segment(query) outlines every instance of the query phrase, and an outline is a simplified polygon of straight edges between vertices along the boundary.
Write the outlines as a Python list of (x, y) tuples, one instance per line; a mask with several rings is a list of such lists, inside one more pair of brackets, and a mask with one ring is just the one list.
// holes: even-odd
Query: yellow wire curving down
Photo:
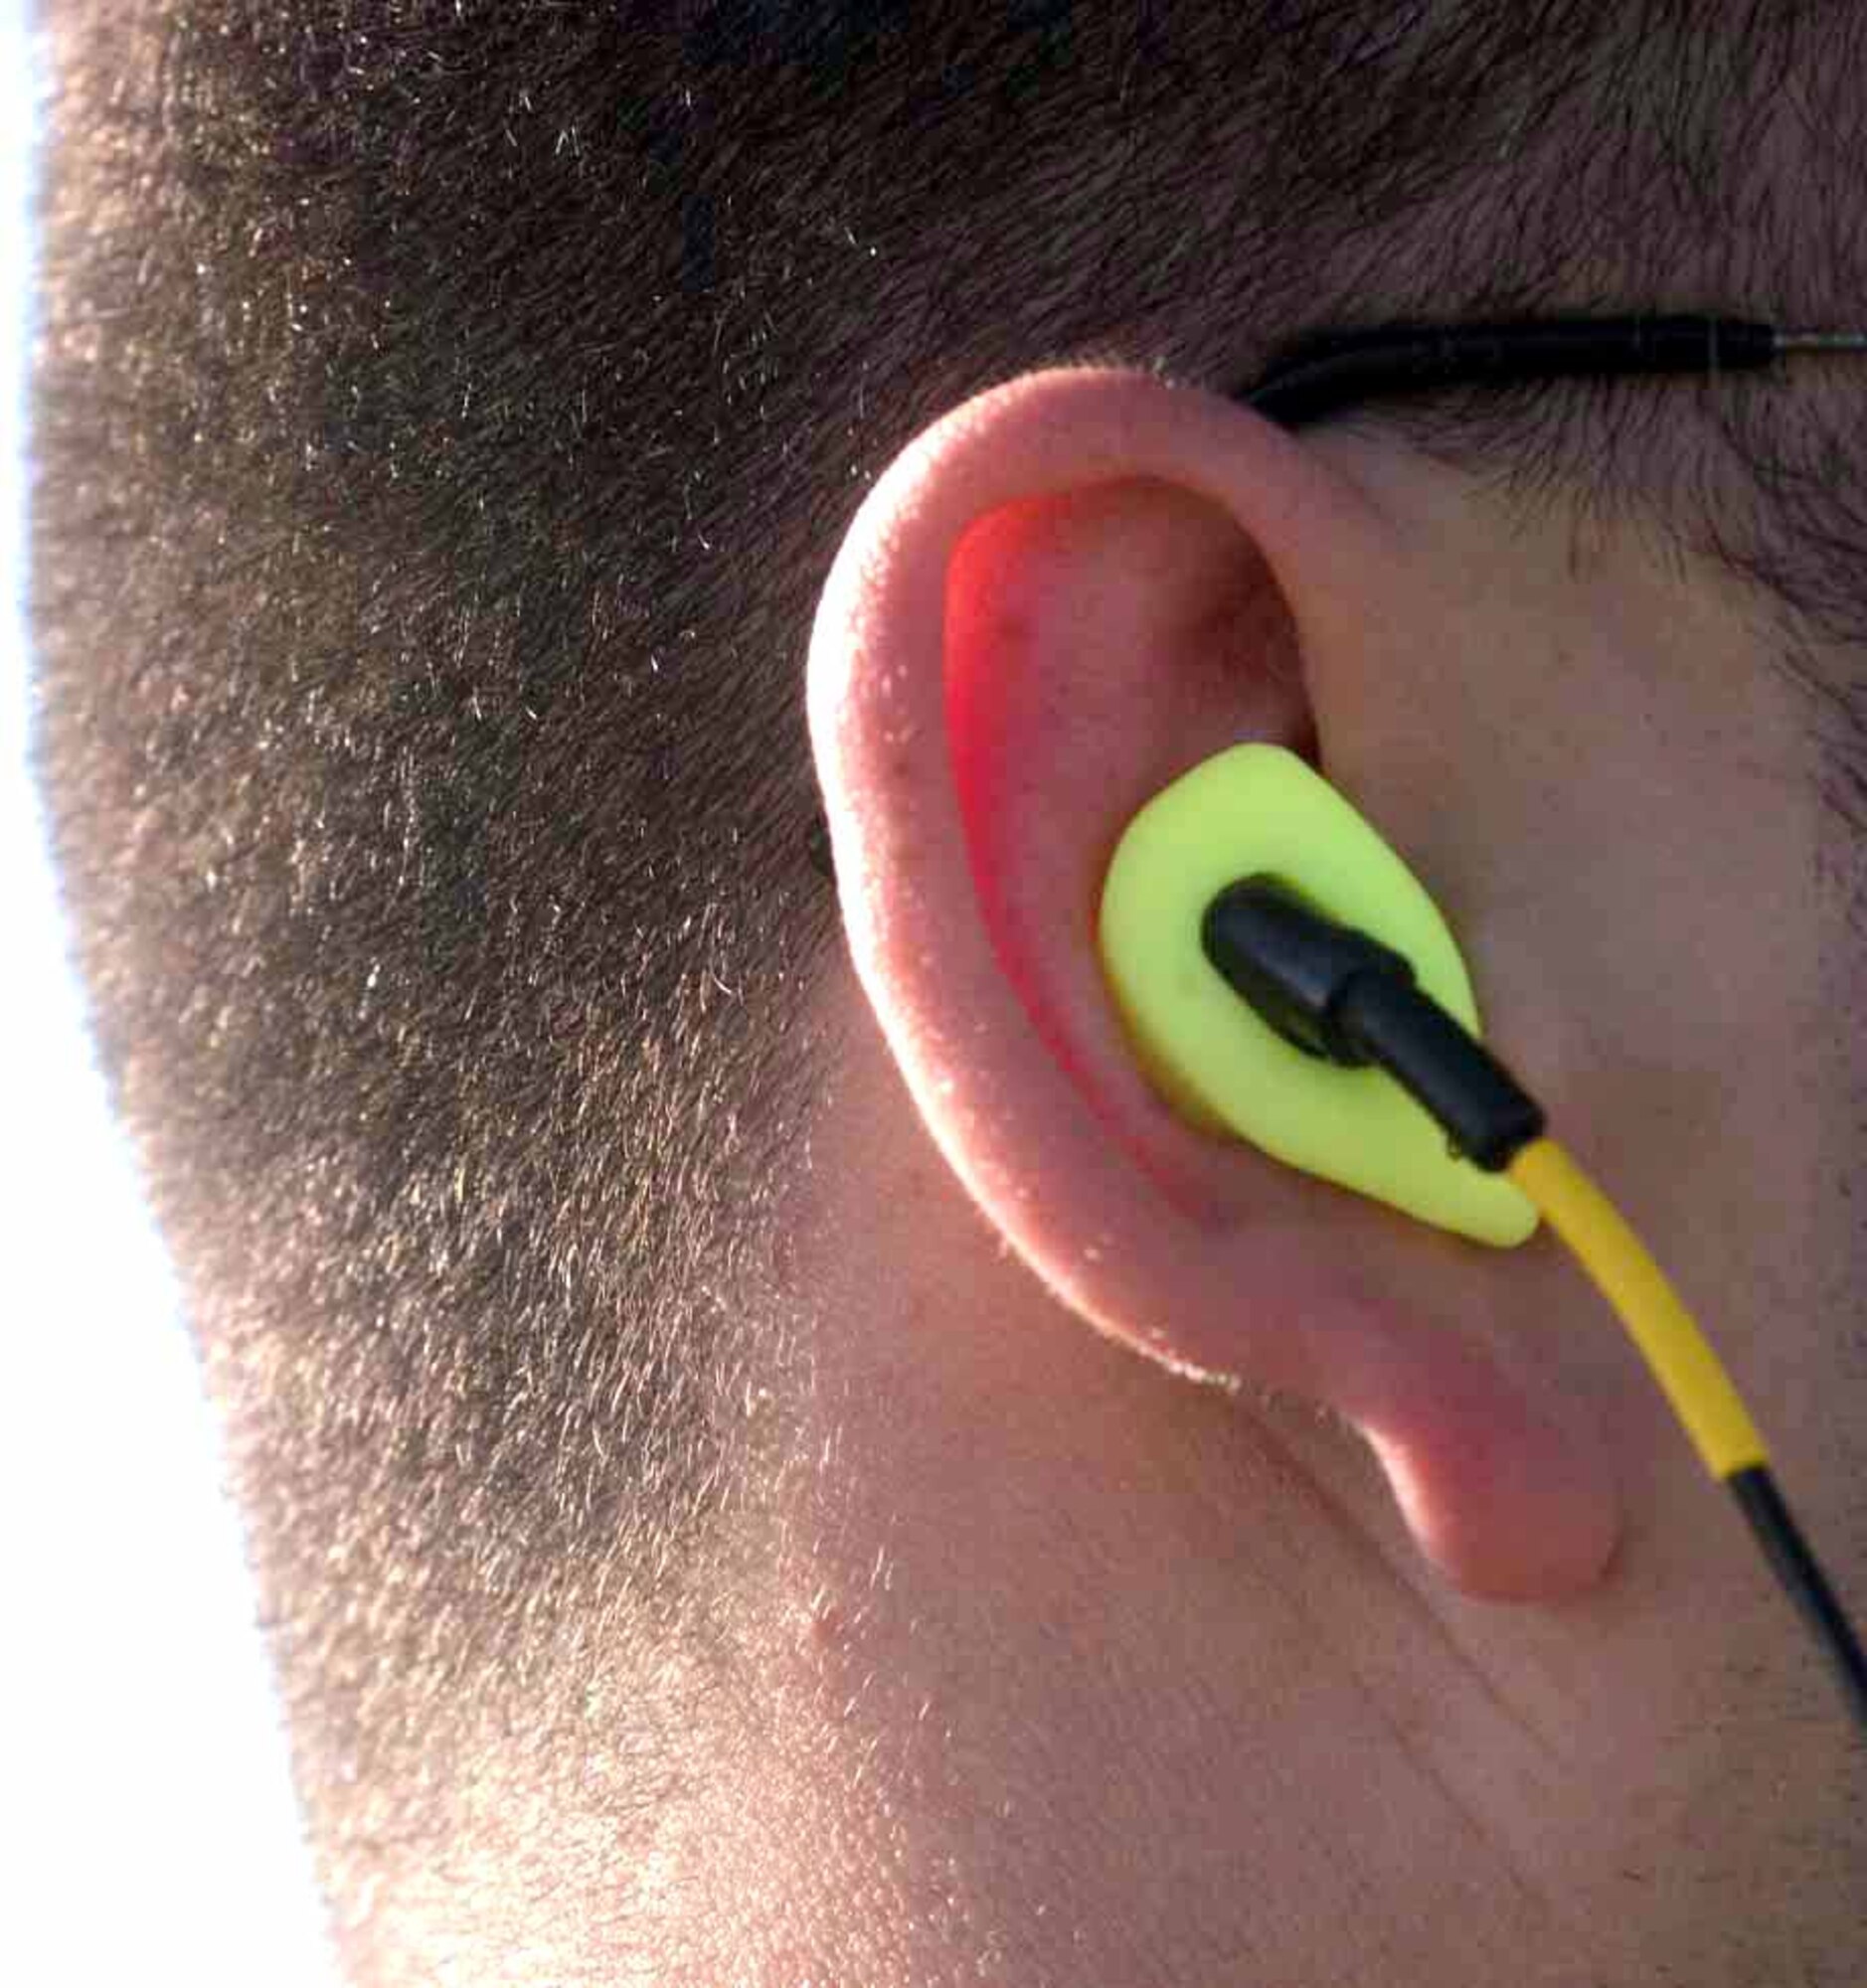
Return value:
[(1722, 1481), (1743, 1468), (1769, 1463), (1767, 1448), (1726, 1371), (1660, 1268), (1613, 1205), (1561, 1144), (1545, 1136), (1525, 1145), (1505, 1167), (1506, 1174), (1545, 1216), (1626, 1327), (1710, 1472)]

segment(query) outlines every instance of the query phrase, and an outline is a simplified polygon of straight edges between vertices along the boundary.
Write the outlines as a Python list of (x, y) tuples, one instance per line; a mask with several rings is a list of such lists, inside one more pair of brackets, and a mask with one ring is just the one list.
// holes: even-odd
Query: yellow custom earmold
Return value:
[(1421, 884), (1366, 820), (1301, 758), (1280, 746), (1248, 744), (1219, 753), (1164, 789), (1133, 818), (1118, 845), (1104, 883), (1098, 929), (1103, 966), (1131, 1041), (1150, 1077), (1184, 1117), (1210, 1131), (1232, 1133), (1286, 1163), (1388, 1204), (1424, 1222), (1502, 1247), (1521, 1243), (1537, 1229), (1537, 1209), (1515, 1185), (1450, 1154), (1444, 1132), (1385, 1072), (1345, 1069), (1306, 1055), (1279, 1036), (1228, 985), (1203, 952), (1201, 928), (1207, 906), (1228, 884), (1269, 873), (1334, 917), (1364, 930), (1411, 960), (1421, 986), (1473, 1033), (1481, 1034), (1468, 975), (1445, 922)]

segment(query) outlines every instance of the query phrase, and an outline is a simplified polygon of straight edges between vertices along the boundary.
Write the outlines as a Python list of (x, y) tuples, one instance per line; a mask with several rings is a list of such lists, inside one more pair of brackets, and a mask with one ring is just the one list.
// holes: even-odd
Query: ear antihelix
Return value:
[(1135, 1054), (1157, 1088), (1188, 1121), (1207, 1131), (1230, 1133), (1283, 1162), (1469, 1239), (1500, 1246), (1519, 1244), (1537, 1229), (1537, 1209), (1511, 1182), (1454, 1156), (1443, 1129), (1383, 1070), (1328, 1059), (1293, 1026), (1277, 1026), (1268, 1002), (1247, 1003), (1214, 963), (1207, 945), (1207, 915), (1230, 889), (1248, 880), (1383, 942), (1435, 1000), (1475, 1038), (1480, 1031), (1469, 975), (1443, 915), (1405, 863), (1346, 799), (1299, 756), (1277, 746), (1244, 744), (1205, 761), (1153, 798), (1128, 825), (1105, 875), (1098, 941), (1105, 976)]

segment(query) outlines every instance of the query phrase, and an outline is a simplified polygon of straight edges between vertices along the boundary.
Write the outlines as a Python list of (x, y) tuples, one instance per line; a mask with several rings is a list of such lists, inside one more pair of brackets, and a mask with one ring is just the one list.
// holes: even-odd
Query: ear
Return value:
[(1618, 1516), (1606, 1454), (1576, 1413), (1497, 1345), (1517, 1258), (1454, 1240), (1184, 1123), (1149, 1085), (1129, 1050), (1099, 965), (1095, 924), (1103, 877), (1126, 822), (1157, 790), (1212, 753), (1248, 740), (1285, 745), (1328, 772), (1332, 737), (1371, 699), (1403, 712), (1418, 686), (1375, 678), (1367, 656), (1406, 657), (1409, 644), (1368, 639), (1417, 607), (1393, 530), (1364, 493), (1314, 449), (1231, 402), (1118, 370), (1037, 373), (972, 401), (923, 434), (879, 480), (850, 529), (823, 593), (812, 639), (807, 707), (851, 953), (862, 987), (930, 1134), (976, 1204), (1034, 1274), (1085, 1321), (1175, 1368), (1296, 1393), (1332, 1408), (1370, 1440), (1421, 1548), (1470, 1592), (1549, 1597), (1592, 1582), (1612, 1551)]

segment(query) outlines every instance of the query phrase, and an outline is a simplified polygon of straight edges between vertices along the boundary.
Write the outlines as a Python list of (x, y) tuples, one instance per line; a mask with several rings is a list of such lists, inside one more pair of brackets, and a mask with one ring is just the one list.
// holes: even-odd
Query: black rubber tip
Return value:
[(1226, 980), (1277, 1034), (1305, 1053), (1351, 1069), (1375, 1065), (1390, 1073), (1446, 1132), (1458, 1153), (1488, 1171), (1500, 1171), (1522, 1146), (1544, 1133), (1543, 1111), (1468, 1032), (1416, 985), (1412, 963), (1365, 932), (1328, 916), (1279, 879), (1260, 875), (1232, 884), (1212, 901), (1203, 921), (1202, 938), (1208, 957)]
[(1368, 935), (1315, 910), (1291, 887), (1275, 877), (1261, 874), (1226, 887), (1207, 907), (1201, 940), (1211, 963), (1271, 1028), (1304, 1053), (1350, 1068), (1361, 1068), (1373, 1059), (1339, 1024), (1338, 1009), (1349, 987), (1364, 974), (1383, 974), (1411, 984), (1412, 963)]
[(1344, 996), (1339, 1013), (1340, 1026), (1442, 1125), (1460, 1154), (1485, 1171), (1501, 1172), (1521, 1148), (1543, 1135), (1547, 1121), (1541, 1106), (1463, 1026), (1417, 987), (1371, 976), (1356, 981)]

